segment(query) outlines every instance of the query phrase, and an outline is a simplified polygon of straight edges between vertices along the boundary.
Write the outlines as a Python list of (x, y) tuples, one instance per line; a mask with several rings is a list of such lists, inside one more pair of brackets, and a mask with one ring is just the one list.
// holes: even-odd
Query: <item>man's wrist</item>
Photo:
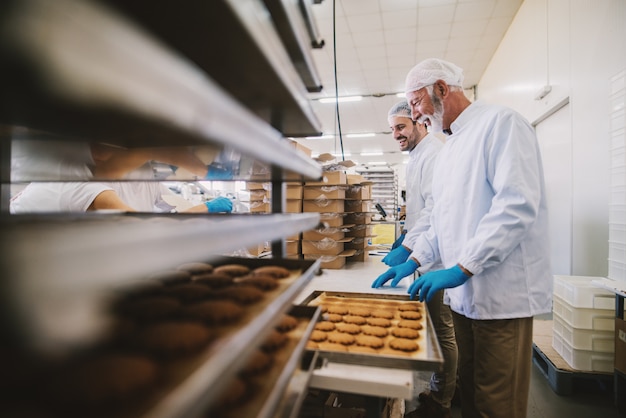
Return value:
[(461, 271), (469, 277), (472, 277), (473, 275), (473, 273), (472, 273), (464, 267), (459, 263), (457, 264)]
[(415, 262), (417, 266), (418, 267), (422, 266), (421, 265), (419, 261), (414, 257), (410, 257), (409, 260), (411, 260)]

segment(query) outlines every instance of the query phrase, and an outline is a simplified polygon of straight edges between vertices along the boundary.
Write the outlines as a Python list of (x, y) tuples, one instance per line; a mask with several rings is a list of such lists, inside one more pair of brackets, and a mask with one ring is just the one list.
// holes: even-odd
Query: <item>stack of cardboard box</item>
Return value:
[(347, 177), (348, 186), (346, 190), (346, 196), (345, 211), (346, 213), (345, 222), (352, 225), (346, 233), (346, 237), (353, 237), (352, 241), (346, 244), (346, 248), (355, 250), (355, 254), (349, 257), (347, 261), (367, 261), (369, 257), (369, 251), (371, 249), (371, 240), (374, 236), (371, 222), (374, 211), (374, 203), (371, 197), (371, 188), (372, 182), (368, 181), (360, 175), (356, 174), (349, 174)]

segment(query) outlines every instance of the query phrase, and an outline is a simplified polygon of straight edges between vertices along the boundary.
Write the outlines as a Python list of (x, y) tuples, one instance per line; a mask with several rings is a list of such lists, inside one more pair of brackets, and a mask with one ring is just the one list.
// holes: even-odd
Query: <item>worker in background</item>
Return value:
[[(411, 119), (411, 110), (407, 102), (403, 100), (392, 107), (388, 113), (388, 121), (395, 139), (399, 144), (401, 151), (409, 151), (409, 161), (406, 168), (407, 201), (406, 210), (406, 237), (401, 245), (391, 251), (382, 261), (389, 266), (395, 266), (404, 263), (410, 255), (413, 242), (421, 234), (427, 231), (430, 225), (430, 216), (433, 204), (432, 193), (432, 178), (434, 163), (443, 144), (435, 135), (428, 133), (426, 125), (422, 123), (417, 123)], [(440, 290), (427, 304), (437, 338), (442, 351), (444, 362), (442, 371), (431, 374), (430, 391), (419, 394), (420, 406), (404, 416), (408, 418), (428, 418), (451, 417), (451, 403), (456, 387), (457, 365), (457, 351), (452, 316), (449, 306), (443, 303), (444, 290)], [(434, 263), (428, 270), (442, 269), (441, 263)]]
[(413, 282), (408, 289), (411, 298), (430, 301), (440, 289), (445, 289), (445, 300), (452, 310), (459, 356), (459, 372), (462, 417), (526, 418), (530, 379), (533, 315), (552, 312), (552, 278), (545, 187), (539, 145), (533, 128), (523, 117), (511, 109), (478, 101), (472, 104), (463, 93), (463, 70), (452, 63), (437, 59), (428, 59), (416, 65), (407, 75), (405, 92), (412, 111), (412, 118), (448, 135), (435, 165), (433, 176), (433, 206), (429, 230), (416, 238), (409, 260), (390, 269), (377, 278), (374, 285), (378, 287), (390, 280), (392, 286), (422, 266), (441, 260), (445, 268), (425, 273)]

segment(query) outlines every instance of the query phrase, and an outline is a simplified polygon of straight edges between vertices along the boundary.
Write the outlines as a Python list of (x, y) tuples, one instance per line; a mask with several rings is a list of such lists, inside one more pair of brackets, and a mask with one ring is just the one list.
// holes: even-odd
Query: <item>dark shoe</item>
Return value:
[(420, 404), (416, 410), (409, 412), (404, 415), (404, 418), (451, 418), (451, 409), (443, 407), (433, 399), (430, 393), (419, 393), (418, 398)]

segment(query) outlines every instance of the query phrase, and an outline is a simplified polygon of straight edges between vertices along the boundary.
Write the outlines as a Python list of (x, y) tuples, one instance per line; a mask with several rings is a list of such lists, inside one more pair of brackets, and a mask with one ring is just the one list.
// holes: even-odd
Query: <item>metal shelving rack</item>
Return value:
[(370, 167), (357, 167), (356, 171), (367, 180), (372, 182), (372, 198), (375, 203), (380, 203), (386, 212), (389, 218), (395, 218), (397, 214), (398, 202), (398, 178), (397, 174), (393, 168), (386, 166), (372, 166)]

